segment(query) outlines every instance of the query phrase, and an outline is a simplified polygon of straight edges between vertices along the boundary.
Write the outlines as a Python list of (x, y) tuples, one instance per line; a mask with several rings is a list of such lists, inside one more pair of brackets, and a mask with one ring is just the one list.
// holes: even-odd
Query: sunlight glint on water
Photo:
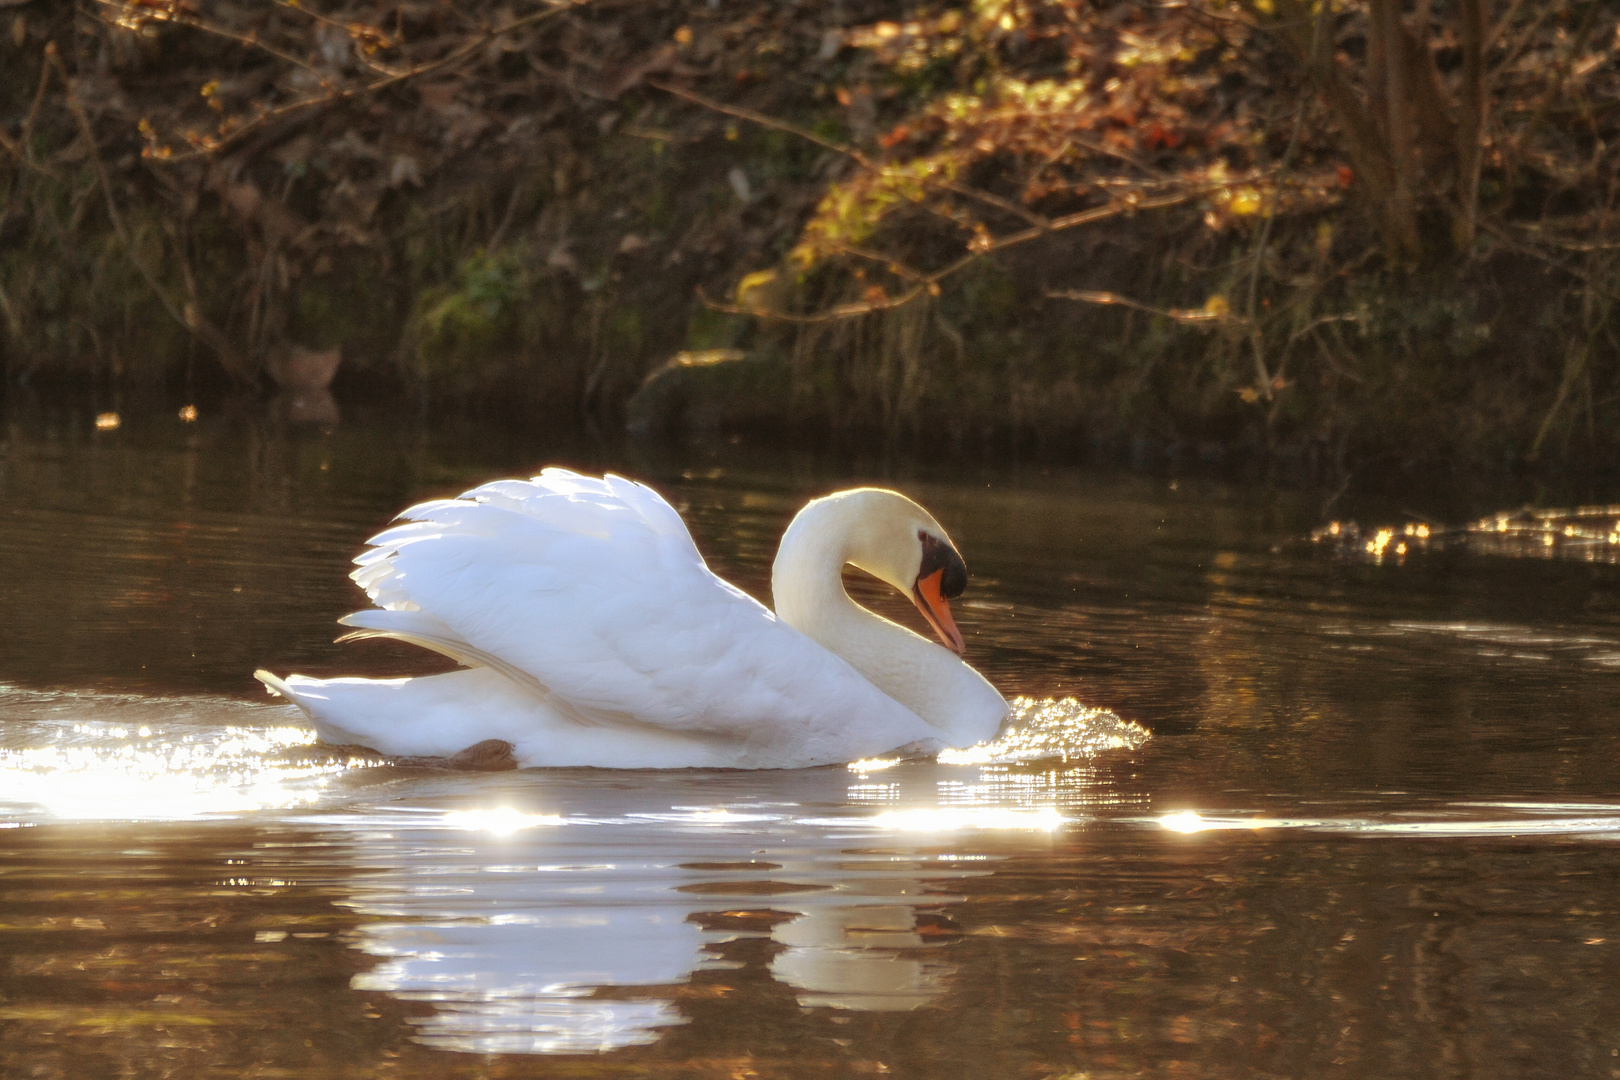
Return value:
[(938, 756), (943, 764), (1004, 764), (1055, 759), (1062, 762), (1092, 758), (1106, 751), (1135, 750), (1147, 742), (1151, 734), (1139, 724), (1126, 721), (1107, 709), (1087, 707), (1074, 698), (1041, 699), (1019, 696), (1009, 701), (1009, 717), (1003, 734), (992, 742), (960, 750), (947, 749)]
[(507, 807), (499, 807), (485, 810), (473, 810), (453, 812), (445, 816), (445, 823), (453, 828), (474, 831), (483, 831), (499, 836), (509, 835), (520, 830), (543, 826), (553, 826), (562, 824), (563, 820), (560, 816), (529, 814)]
[(966, 829), (994, 829), (1044, 831), (1049, 832), (1059, 828), (1068, 820), (1054, 808), (1027, 810), (991, 807), (977, 808), (942, 807), (924, 809), (880, 812), (872, 821), (879, 828), (908, 832), (950, 832)]
[(286, 712), (247, 708), (235, 702), (204, 699), (146, 699), (124, 695), (40, 694), (4, 689), (0, 696), (9, 720), (28, 735), (7, 740), (32, 744), (0, 746), (0, 813), (34, 812), (21, 819), (136, 821), (180, 820), (314, 805), (333, 778), (375, 761), (337, 760), (292, 752), (315, 742), (312, 730), (282, 724)]
[[(1346, 817), (1301, 818), (1273, 818), (1258, 814), (1249, 816), (1183, 810), (1154, 819), (1164, 830), (1185, 835), (1230, 831), (1295, 830), (1392, 836), (1513, 839), (1518, 837), (1575, 836), (1620, 840), (1620, 807), (1605, 805), (1563, 805), (1548, 809), (1518, 804), (1454, 804), (1420, 818), (1393, 817), (1386, 819)], [(1479, 811), (1491, 812), (1491, 816), (1474, 816)]]

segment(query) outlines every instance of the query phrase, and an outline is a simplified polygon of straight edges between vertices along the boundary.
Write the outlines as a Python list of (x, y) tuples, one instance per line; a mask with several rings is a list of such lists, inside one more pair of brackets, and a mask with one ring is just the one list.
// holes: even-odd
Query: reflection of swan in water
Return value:
[[(727, 810), (672, 807), (667, 797), (648, 804), (638, 791), (617, 790), (613, 817), (592, 816), (589, 805), (560, 817), (421, 809), (374, 816), (365, 832), (342, 838), (361, 864), (383, 868), (358, 878), (350, 906), (378, 920), (364, 925), (358, 947), (383, 961), (354, 980), (354, 987), (435, 1003), (435, 1013), (418, 1021), (422, 1041), (443, 1048), (482, 1052), (553, 1053), (601, 1050), (655, 1041), (663, 1027), (685, 1021), (672, 998), (695, 970), (732, 966), (712, 951), (739, 936), (769, 936), (785, 947), (770, 963), (773, 977), (796, 990), (802, 1004), (865, 1010), (915, 1009), (943, 991), (950, 966), (918, 929), (918, 909), (952, 903), (937, 883), (987, 872), (983, 867), (907, 852), (903, 838), (887, 836), (882, 854), (858, 853), (874, 839), (869, 816), (812, 820), (798, 816), (794, 804), (844, 799), (847, 775), (809, 774), (787, 794), (795, 803)], [(712, 917), (740, 910), (775, 913), (764, 921)], [(705, 786), (693, 782), (680, 794), (700, 799)]]
[[(665, 987), (684, 982), (694, 970), (724, 965), (705, 952), (705, 945), (740, 936), (737, 931), (704, 931), (692, 916), (747, 904), (791, 916), (763, 933), (787, 947), (770, 962), (773, 976), (797, 990), (801, 1003), (859, 1010), (906, 1010), (925, 1004), (942, 992), (949, 964), (913, 955), (929, 944), (917, 930), (914, 906), (882, 902), (884, 896), (836, 890), (787, 898), (754, 896), (743, 878), (738, 892), (726, 893), (714, 876), (667, 867), (628, 868), (649, 873), (638, 885), (660, 884), (664, 895), (619, 884), (625, 865), (550, 869), (514, 874), (511, 885), (491, 891), (485, 884), (390, 897), (375, 879), (352, 900), (366, 914), (402, 917), (366, 925), (360, 948), (385, 962), (354, 979), (355, 988), (435, 1003), (436, 1013), (420, 1022), (422, 1041), (454, 1050), (551, 1053), (601, 1050), (656, 1041), (659, 1028), (685, 1022), (675, 1005), (661, 997), (624, 1000), (593, 995), (596, 989)], [(827, 873), (814, 857), (795, 860), (768, 874), (800, 880)], [(686, 897), (672, 891), (683, 881), (705, 886), (702, 897)], [(932, 877), (964, 874), (961, 868), (910, 866)], [(915, 896), (930, 905), (951, 902), (952, 896)], [(914, 876), (898, 887), (892, 891), (921, 892)], [(885, 875), (901, 873), (886, 859)]]
[[(656, 1041), (658, 1028), (682, 1022), (681, 1016), (667, 1000), (600, 1000), (589, 996), (595, 986), (641, 986), (682, 982), (701, 959), (701, 936), (683, 906), (635, 896), (635, 886), (615, 888), (614, 867), (534, 868), (492, 885), (484, 874), (475, 889), (453, 885), (438, 891), (420, 881), (393, 895), (387, 885), (400, 874), (408, 879), (424, 869), (399, 867), (356, 895), (352, 906), (371, 915), (398, 915), (402, 920), (368, 924), (360, 947), (385, 961), (352, 981), (356, 989), (386, 991), (401, 998), (434, 1002), (437, 1012), (421, 1021), (421, 1040), (445, 1048), (484, 1052), (559, 1053), (601, 1050)], [(476, 867), (444, 867), (454, 880), (479, 873)]]
[[(678, 513), (651, 488), (618, 477), (594, 478), (549, 468), (532, 480), (504, 480), (404, 511), (406, 521), (374, 537), (353, 576), (378, 606), (342, 619), (362, 637), (392, 637), (440, 651), (469, 670), (410, 679), (324, 679), (256, 673), (270, 690), (298, 704), (330, 743), (357, 743), (397, 755), (450, 755), (488, 739), (510, 743), (517, 763), (531, 766), (796, 768), (857, 760), (902, 748), (967, 747), (994, 736), (1008, 712), (1000, 693), (958, 656), (964, 646), (947, 602), (966, 588), (966, 566), (942, 528), (923, 508), (899, 493), (866, 487), (810, 501), (785, 532), (772, 572), (775, 613), (709, 571)], [(841, 583), (845, 564), (860, 566), (914, 599), (945, 648), (853, 603)]]
[[(942, 959), (922, 958), (914, 954), (931, 943), (918, 930), (916, 908), (909, 904), (864, 904), (849, 906), (825, 906), (800, 910), (799, 917), (772, 929), (773, 939), (788, 947), (771, 961), (771, 971), (778, 980), (798, 989), (800, 1003), (869, 1011), (907, 1010), (926, 1004), (943, 991), (951, 966)], [(942, 873), (964, 876), (962, 869), (946, 870), (936, 866), (927, 871), (932, 878)], [(932, 896), (927, 899), (935, 903), (951, 898)]]
[[(263, 726), (281, 711), (207, 699), (159, 700), (88, 694), (38, 694), (0, 690), (0, 826), (83, 817), (111, 820), (218, 817), (224, 812), (280, 809), (286, 818), (250, 818), (272, 830), (291, 824), (302, 848), (312, 829), (320, 834), (320, 859), (292, 858), (289, 867), (337, 867), (336, 901), (362, 915), (350, 941), (377, 959), (352, 985), (433, 1005), (414, 1021), (423, 1040), (434, 1046), (483, 1052), (573, 1052), (646, 1043), (687, 1017), (683, 996), (728, 973), (703, 969), (764, 962), (759, 950), (728, 945), (736, 937), (772, 938), (770, 974), (805, 1006), (911, 1010), (935, 1000), (951, 981), (948, 921), (930, 910), (952, 905), (951, 882), (989, 870), (969, 828), (1049, 829), (1061, 822), (1050, 783), (1021, 784), (1001, 767), (869, 762), (854, 771), (825, 769), (779, 773), (550, 771), (477, 776), (409, 773), (306, 758), (307, 731)], [(1016, 701), (1023, 726), (983, 754), (1021, 761), (1037, 746), (1086, 748), (1092, 726), (1071, 707)], [(735, 984), (740, 1006), (750, 1008), (763, 983), (754, 977)], [(1103, 727), (1110, 746), (1125, 733)]]

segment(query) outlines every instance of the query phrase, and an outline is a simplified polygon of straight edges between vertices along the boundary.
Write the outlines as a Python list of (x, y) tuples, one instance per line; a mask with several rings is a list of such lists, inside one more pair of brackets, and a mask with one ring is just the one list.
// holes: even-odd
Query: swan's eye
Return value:
[(953, 599), (961, 595), (965, 589), (967, 581), (966, 565), (957, 551), (948, 543), (923, 530), (919, 530), (918, 535), (923, 550), (921, 566), (918, 575), (919, 582), (942, 570), (938, 591), (945, 599)]

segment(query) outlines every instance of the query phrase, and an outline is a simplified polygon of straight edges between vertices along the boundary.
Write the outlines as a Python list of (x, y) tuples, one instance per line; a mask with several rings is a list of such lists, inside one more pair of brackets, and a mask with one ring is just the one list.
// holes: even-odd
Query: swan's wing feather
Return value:
[(339, 642), (372, 638), (388, 638), (403, 641), (440, 653), (467, 667), (489, 667), (499, 672), (524, 689), (544, 695), (547, 690), (531, 674), (466, 642), (453, 630), (435, 617), (419, 611), (374, 609), (354, 613), (340, 619), (339, 624), (356, 628), (339, 638)]
[(586, 714), (627, 717), (664, 728), (767, 743), (848, 740), (853, 729), (891, 746), (938, 734), (859, 675), (848, 664), (780, 621), (764, 606), (709, 571), (677, 512), (650, 487), (617, 477), (594, 478), (550, 468), (531, 481), (502, 481), (406, 510), (401, 523), (376, 536), (353, 576), (379, 606), (404, 614), (427, 613), (442, 641), (447, 629), (463, 656), (487, 655), (486, 666), (516, 669)]

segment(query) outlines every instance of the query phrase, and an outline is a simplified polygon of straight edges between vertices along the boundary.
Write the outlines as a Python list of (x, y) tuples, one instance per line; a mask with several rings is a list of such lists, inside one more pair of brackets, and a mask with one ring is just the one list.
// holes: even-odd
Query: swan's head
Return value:
[(886, 489), (864, 488), (841, 492), (811, 502), (800, 513), (784, 538), (784, 552), (798, 533), (803, 540), (805, 533), (842, 534), (841, 561), (857, 566), (910, 597), (946, 648), (960, 655), (965, 647), (948, 602), (961, 595), (967, 585), (966, 565), (944, 529), (926, 510), (904, 495)]
[(936, 524), (934, 532), (919, 526), (916, 536), (921, 555), (917, 571), (909, 594), (944, 645), (960, 656), (964, 651), (964, 643), (947, 602), (960, 596), (965, 589), (967, 579), (965, 564), (954, 546)]

